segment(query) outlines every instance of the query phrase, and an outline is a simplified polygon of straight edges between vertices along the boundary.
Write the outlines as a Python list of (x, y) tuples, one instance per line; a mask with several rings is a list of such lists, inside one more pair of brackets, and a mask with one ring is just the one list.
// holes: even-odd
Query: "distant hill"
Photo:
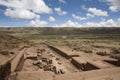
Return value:
[(120, 28), (118, 27), (111, 27), (107, 28), (103, 27), (100, 27), (96, 28), (98, 27), (94, 28), (96, 27), (90, 28), (66, 28), (68, 27), (64, 28), (51, 28), (53, 27), (42, 28), (28, 27), (27, 28), (23, 27), (18, 27), (20, 28), (0, 28), (0, 33), (8, 34), (9, 33), (26, 33), (33, 34), (31, 33), (42, 35), (68, 35), (66, 34), (72, 35), (87, 34), (120, 34)]
[(90, 39), (94, 38), (99, 39), (120, 39), (120, 28), (118, 27), (95, 27), (91, 28), (93, 27), (87, 28), (74, 28), (70, 27), (60, 28), (44, 27), (45, 28), (36, 27), (38, 28), (32, 27), (18, 27), (16, 28), (0, 28), (0, 33), (3, 34), (9, 34), (15, 36), (22, 37), (28, 40), (32, 40), (47, 39), (60, 39), (62, 35), (63, 36), (66, 35), (71, 39), (77, 38), (81, 39), (85, 38), (83, 39)]

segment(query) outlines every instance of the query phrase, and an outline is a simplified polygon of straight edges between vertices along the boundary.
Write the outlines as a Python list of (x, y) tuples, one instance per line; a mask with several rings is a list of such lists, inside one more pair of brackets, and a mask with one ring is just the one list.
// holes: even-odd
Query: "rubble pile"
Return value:
[(41, 69), (45, 71), (51, 71), (55, 73), (56, 74), (64, 74), (67, 70), (66, 69), (60, 60), (60, 58), (56, 56), (51, 52), (48, 50), (42, 49), (38, 49), (37, 52), (37, 60), (33, 62), (33, 65), (37, 66)]

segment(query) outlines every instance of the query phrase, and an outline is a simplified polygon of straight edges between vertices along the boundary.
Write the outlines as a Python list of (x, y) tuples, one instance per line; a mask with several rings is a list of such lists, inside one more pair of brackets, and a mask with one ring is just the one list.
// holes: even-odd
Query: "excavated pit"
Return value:
[[(63, 57), (62, 59), (59, 55), (54, 54), (54, 51), (49, 50), (45, 49), (46, 50), (41, 53), (39, 55), (37, 50), (39, 49), (35, 48), (36, 49), (32, 48), (36, 51), (34, 52), (32, 52), (28, 50), (29, 51), (25, 50), (27, 51), (23, 53), (25, 54), (21, 56), (23, 57), (21, 57), (16, 69), (15, 72), (30, 71), (50, 71), (56, 74), (63, 74), (69, 72), (75, 72), (76, 70), (76, 68), (70, 65), (72, 65), (72, 64), (68, 62), (69, 61), (65, 58), (64, 59), (63, 61)], [(37, 47), (41, 50), (42, 50), (44, 49)], [(52, 61), (51, 63), (49, 62)], [(66, 62), (65, 60), (66, 59)]]
[(98, 69), (100, 69), (95, 66), (89, 63), (83, 64), (81, 62), (81, 64), (75, 60), (72, 59), (71, 63), (78, 69), (84, 71), (94, 70)]
[[(73, 59), (71, 58), (74, 58), (68, 55), (62, 51), (52, 46), (49, 46), (49, 48), (50, 48), (57, 53), (63, 57), (67, 59), (72, 59), (70, 62), (72, 62), (70, 63), (76, 67), (76, 69), (77, 69), (81, 71), (86, 71), (99, 69), (99, 68), (87, 62), (84, 66), (82, 63), (78, 63), (80, 62)], [(78, 57), (79, 59), (79, 56)]]
[[(77, 54), (72, 53), (68, 53), (70, 52), (63, 49), (44, 45), (41, 46), (34, 46), (29, 48), (23, 49), (20, 52), (14, 59), (12, 62), (12, 65), (16, 65), (16, 67), (13, 66), (15, 69), (12, 70), (13, 74), (9, 77), (9, 80), (18, 80), (21, 76), (25, 76), (23, 78), (27, 76), (28, 78), (27, 74), (28, 75), (34, 76), (33, 77), (37, 75), (38, 78), (41, 78), (42, 73), (44, 73), (49, 76), (53, 78), (55, 78), (52, 76), (56, 76), (55, 77), (69, 74), (73, 73), (74, 74), (79, 73), (83, 73), (93, 71), (101, 70), (109, 68), (113, 68), (116, 66), (109, 65), (111, 64), (115, 64), (113, 65), (120, 66), (117, 64), (119, 61), (115, 63), (116, 62), (111, 62), (99, 60), (93, 60), (82, 53), (78, 56), (75, 55)], [(108, 64), (109, 62), (110, 64)], [(22, 80), (21, 78), (20, 80)], [(33, 80), (32, 78), (31, 80)], [(47, 80), (49, 80), (48, 78)]]
[[(36, 47), (28, 48), (24, 53), (20, 59), (19, 63), (15, 71), (18, 72), (23, 72), (27, 71), (27, 72), (31, 71), (29, 72), (36, 71), (48, 71), (54, 73), (56, 75), (64, 74), (69, 73), (79, 72), (86, 71), (95, 70), (99, 69), (104, 68), (104, 66), (100, 67), (102, 66), (99, 67), (99, 61), (98, 62), (92, 61), (85, 61), (82, 57), (78, 56), (73, 56), (69, 55), (63, 51), (55, 47), (51, 46), (42, 47), (42, 48), (38, 46), (36, 49)], [(117, 65), (115, 66), (120, 66), (120, 65), (118, 65), (118, 62), (114, 63), (116, 62), (105, 61), (111, 64)], [(31, 51), (32, 49), (33, 51), (33, 52)], [(97, 62), (98, 64), (96, 64)]]
[(114, 61), (105, 60), (105, 62), (107, 62), (114, 65), (118, 67), (120, 67), (120, 60)]
[(67, 55), (67, 54), (56, 48), (52, 46), (49, 46), (50, 50), (51, 49), (60, 55), (66, 58), (66, 59), (70, 59), (71, 57)]
[(24, 56), (23, 54), (21, 58), (15, 71), (18, 72), (22, 70), (24, 64), (25, 58), (24, 60)]

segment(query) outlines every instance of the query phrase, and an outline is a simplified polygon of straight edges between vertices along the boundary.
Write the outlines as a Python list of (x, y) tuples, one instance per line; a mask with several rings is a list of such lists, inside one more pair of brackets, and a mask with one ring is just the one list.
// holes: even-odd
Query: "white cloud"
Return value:
[(35, 20), (31, 20), (29, 24), (28, 25), (28, 26), (33, 27), (46, 27), (48, 23), (46, 21), (42, 21), (37, 19)]
[(95, 16), (93, 14), (89, 13), (86, 14), (87, 18), (93, 18)]
[(97, 22), (87, 22), (83, 24), (79, 24), (78, 22), (74, 22), (70, 20), (69, 20), (66, 22), (60, 25), (56, 25), (53, 27), (120, 27), (120, 18), (116, 21), (115, 21), (111, 19), (105, 21)]
[(89, 12), (90, 12), (96, 16), (108, 16), (108, 12), (107, 11), (103, 11), (100, 9), (93, 8), (89, 8), (88, 11)]
[(117, 12), (118, 8), (115, 6), (110, 6), (109, 9), (113, 12)]
[[(110, 6), (109, 8), (112, 12), (116, 12), (120, 11), (120, 0), (104, 0), (105, 1), (103, 2), (108, 2)], [(104, 1), (102, 0), (100, 0), (100, 1)]]
[[(86, 13), (86, 17), (82, 17), (87, 19), (91, 18), (94, 18), (96, 16), (103, 17), (104, 15), (104, 17), (108, 16), (108, 12), (106, 11), (100, 10), (102, 9), (92, 8), (88, 8), (84, 5), (80, 6), (83, 8), (81, 9), (88, 11), (88, 13)], [(75, 16), (74, 15), (74, 17), (75, 17)], [(78, 18), (78, 17), (77, 16), (77, 18)], [(81, 18), (81, 17), (80, 16), (80, 18)]]
[(65, 0), (59, 0), (59, 2), (66, 4), (67, 4)]
[(43, 14), (50, 14), (52, 11), (52, 9), (47, 6), (44, 1), (45, 0), (0, 0), (0, 5), (3, 5), (7, 7), (6, 12), (5, 10), (5, 15), (8, 16), (12, 17), (13, 18), (28, 19), (39, 18), (39, 15), (36, 13)]
[(80, 27), (81, 25), (76, 22), (74, 22), (70, 20), (69, 20), (63, 24), (59, 25), (55, 25), (54, 27)]
[(81, 20), (79, 21), (85, 20), (88, 18), (77, 16), (74, 14), (72, 14), (73, 18), (76, 19)]
[(99, 22), (100, 23), (92, 22), (88, 22), (82, 25), (82, 27), (119, 27), (120, 25), (119, 23), (120, 21), (118, 21), (116, 22), (111, 19), (108, 20)]
[(40, 16), (34, 13), (29, 11), (30, 10), (22, 9), (13, 9), (15, 10), (11, 9), (6, 9), (5, 14), (7, 16), (9, 16), (13, 18), (27, 19), (39, 18)]
[(93, 14), (89, 13), (87, 13), (85, 17), (77, 16), (74, 14), (72, 14), (72, 17), (75, 19), (82, 21), (82, 20), (86, 20), (90, 18), (93, 18), (95, 16)]
[(0, 5), (3, 5), (14, 9), (17, 8), (25, 9), (30, 10), (36, 13), (50, 13), (51, 12), (51, 8), (50, 8), (45, 4), (44, 0), (1, 0), (0, 3)]
[(66, 11), (62, 11), (60, 7), (56, 8), (53, 9), (57, 12), (58, 15), (63, 16), (61, 15), (66, 15), (68, 13)]
[(51, 22), (54, 22), (56, 19), (54, 17), (50, 16), (48, 20)]
[(64, 24), (60, 26), (63, 27), (75, 27), (80, 25), (76, 22), (71, 22), (73, 21), (69, 20)]

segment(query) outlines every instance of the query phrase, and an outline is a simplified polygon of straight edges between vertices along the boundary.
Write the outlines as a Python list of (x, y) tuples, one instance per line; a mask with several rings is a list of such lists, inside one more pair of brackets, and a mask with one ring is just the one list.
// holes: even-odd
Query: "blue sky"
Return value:
[(120, 25), (120, 0), (0, 0), (0, 26), (5, 27), (30, 27), (28, 26), (33, 27), (119, 27)]

